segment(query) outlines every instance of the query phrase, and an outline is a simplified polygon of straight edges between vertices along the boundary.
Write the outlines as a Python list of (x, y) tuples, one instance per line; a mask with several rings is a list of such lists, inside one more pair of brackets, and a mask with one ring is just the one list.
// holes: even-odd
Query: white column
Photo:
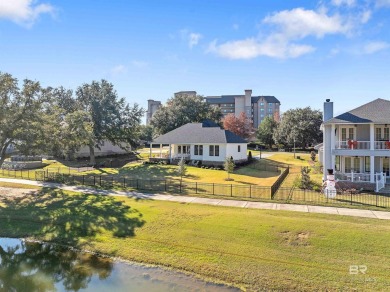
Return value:
[(373, 183), (374, 183), (375, 179), (374, 180), (375, 170), (375, 158), (374, 156), (370, 156), (370, 182)]
[(375, 127), (373, 123), (371, 124), (370, 125), (370, 150), (374, 150), (375, 148)]
[(171, 150), (171, 144), (169, 144), (169, 163), (173, 162), (172, 161), (171, 154), (172, 151)]
[(332, 154), (332, 153), (336, 147), (335, 146), (335, 124), (332, 124), (331, 127), (331, 138), (330, 142), (331, 146), (331, 168), (335, 170), (335, 155)]

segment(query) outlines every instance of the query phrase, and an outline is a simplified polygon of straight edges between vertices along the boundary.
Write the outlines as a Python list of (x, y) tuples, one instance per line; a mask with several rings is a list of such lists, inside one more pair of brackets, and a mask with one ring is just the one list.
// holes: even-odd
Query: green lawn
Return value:
[[(253, 184), (263, 186), (271, 186), (278, 177), (280, 173), (275, 172), (263, 171), (258, 170), (248, 167), (242, 167), (236, 170), (229, 176), (234, 180), (226, 182), (227, 175), (226, 171), (220, 170), (200, 168), (191, 166), (187, 166), (187, 173), (185, 177), (183, 177), (183, 181), (190, 182), (215, 183), (224, 184)], [(163, 179), (167, 178), (174, 179), (180, 179), (176, 172), (178, 166), (174, 165), (144, 164), (140, 163), (131, 163), (119, 169), (109, 168), (98, 169), (98, 170), (87, 172), (84, 174), (102, 174), (127, 176), (132, 178), (145, 179)]]
[[(169, 267), (195, 273), (202, 277), (229, 283), (247, 290), (283, 290), (287, 291), (322, 290), (388, 290), (390, 285), (389, 270), (390, 254), (388, 250), (390, 237), (390, 222), (372, 219), (291, 212), (245, 209), (145, 200), (68, 193), (57, 190), (44, 190), (36, 196), (27, 195), (23, 198), (5, 199), (0, 203), (0, 236), (26, 237), (57, 242), (96, 251), (130, 260)], [(365, 275), (351, 275), (349, 271), (350, 265), (366, 265), (368, 270)]]

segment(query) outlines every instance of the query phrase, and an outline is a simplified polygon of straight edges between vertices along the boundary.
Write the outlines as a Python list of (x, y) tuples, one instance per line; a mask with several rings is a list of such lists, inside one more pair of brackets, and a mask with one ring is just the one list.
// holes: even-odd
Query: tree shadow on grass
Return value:
[(110, 196), (82, 194), (69, 195), (58, 189), (53, 189), (45, 188), (41, 191), (15, 198), (8, 197), (3, 199), (2, 206), (0, 206), (0, 220), (5, 217), (4, 229), (19, 237), (28, 236), (35, 236), (45, 240), (59, 242), (79, 248), (81, 248), (99, 235), (105, 234), (116, 237), (134, 237), (136, 228), (142, 227), (145, 223), (139, 211)]

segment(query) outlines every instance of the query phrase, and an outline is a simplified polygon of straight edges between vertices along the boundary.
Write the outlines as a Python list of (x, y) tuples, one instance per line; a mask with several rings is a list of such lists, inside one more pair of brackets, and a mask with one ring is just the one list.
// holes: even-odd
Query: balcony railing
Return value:
[(337, 141), (335, 147), (337, 149), (353, 150), (362, 149), (370, 149), (370, 141), (359, 141), (349, 140), (347, 141)]
[(382, 150), (382, 149), (386, 150), (390, 150), (390, 142), (388, 141), (376, 141), (374, 142), (375, 144), (375, 149)]
[[(367, 150), (371, 149), (370, 146), (370, 141), (363, 141), (349, 140), (347, 141), (336, 141), (335, 149), (356, 150)], [(374, 141), (374, 149), (377, 150), (390, 150), (390, 141)]]

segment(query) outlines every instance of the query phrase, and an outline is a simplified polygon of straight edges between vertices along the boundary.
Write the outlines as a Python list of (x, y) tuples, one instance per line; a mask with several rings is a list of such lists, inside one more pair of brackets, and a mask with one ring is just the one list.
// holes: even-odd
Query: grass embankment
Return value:
[[(0, 236), (21, 237), (29, 236), (41, 240), (53, 241), (149, 264), (157, 264), (198, 274), (203, 277), (218, 280), (251, 290), (349, 290), (353, 289), (384, 290), (389, 289), (388, 265), (390, 261), (389, 246), (390, 222), (371, 219), (278, 211), (256, 210), (145, 200), (67, 193), (57, 190), (44, 190), (37, 195), (8, 200), (3, 198), (0, 209)], [(354, 275), (349, 274), (350, 265), (367, 265), (366, 274)]]

